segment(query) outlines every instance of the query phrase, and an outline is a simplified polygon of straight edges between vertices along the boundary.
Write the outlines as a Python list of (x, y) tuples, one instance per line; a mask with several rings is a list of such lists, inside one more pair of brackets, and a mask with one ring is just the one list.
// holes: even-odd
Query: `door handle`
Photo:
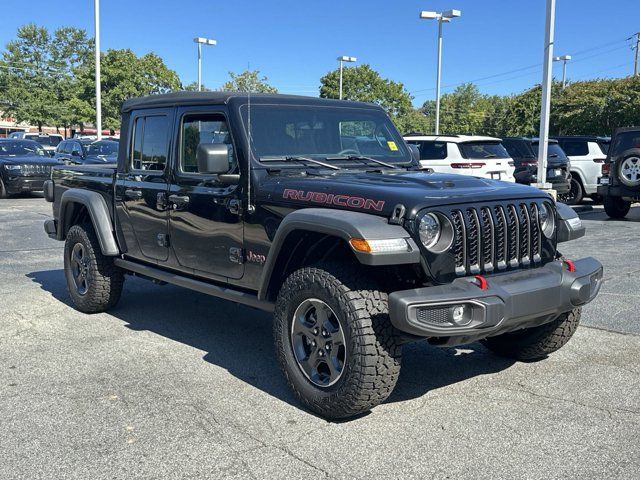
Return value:
[(185, 206), (189, 203), (190, 199), (189, 197), (190, 196), (173, 194), (168, 197), (169, 202), (173, 205), (174, 209), (177, 209)]
[(142, 191), (133, 189), (126, 189), (124, 193), (126, 198), (133, 199), (141, 199), (143, 195)]

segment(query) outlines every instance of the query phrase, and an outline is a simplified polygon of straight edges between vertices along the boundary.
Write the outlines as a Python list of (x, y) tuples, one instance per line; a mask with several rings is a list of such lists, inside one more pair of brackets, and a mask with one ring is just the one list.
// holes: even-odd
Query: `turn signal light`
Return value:
[(368, 253), (381, 253), (404, 252), (410, 251), (409, 245), (404, 238), (373, 240), (369, 240), (358, 238), (353, 238), (349, 240), (349, 242), (353, 249), (359, 252)]

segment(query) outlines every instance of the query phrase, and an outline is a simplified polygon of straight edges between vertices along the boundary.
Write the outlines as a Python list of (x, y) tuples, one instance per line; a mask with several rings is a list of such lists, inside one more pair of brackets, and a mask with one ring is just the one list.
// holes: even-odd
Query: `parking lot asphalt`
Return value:
[(638, 320), (640, 297), (638, 242), (640, 235), (640, 207), (635, 206), (626, 221), (607, 220), (600, 206), (580, 214), (588, 227), (587, 236), (560, 249), (569, 258), (596, 256), (605, 266), (605, 282), (598, 298), (583, 310), (582, 325), (568, 345), (544, 361), (518, 364), (492, 355), (478, 344), (441, 350), (423, 343), (407, 345), (397, 389), (388, 401), (363, 417), (340, 423), (329, 423), (299, 408), (277, 368), (271, 341), (271, 319), (267, 314), (171, 286), (157, 286), (144, 280), (127, 279), (121, 303), (108, 314), (84, 315), (72, 309), (62, 273), (62, 244), (45, 237), (41, 223), (51, 215), (51, 206), (39, 197), (0, 200), (0, 478), (307, 478), (636, 478), (640, 467), (640, 330)]

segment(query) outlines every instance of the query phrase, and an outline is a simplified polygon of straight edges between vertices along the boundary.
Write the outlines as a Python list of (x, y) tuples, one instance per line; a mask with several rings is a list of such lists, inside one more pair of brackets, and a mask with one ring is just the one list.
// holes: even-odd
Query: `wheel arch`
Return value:
[(108, 207), (103, 196), (96, 192), (79, 189), (69, 189), (63, 193), (60, 202), (60, 207), (58, 233), (58, 240), (64, 240), (71, 226), (90, 220), (99, 242), (102, 253), (107, 256), (116, 256), (120, 253), (114, 233), (113, 225)]
[[(326, 258), (338, 258), (364, 265), (375, 266), (407, 264), (416, 264), (420, 262), (419, 249), (407, 231), (402, 226), (389, 224), (387, 218), (365, 213), (316, 208), (296, 210), (283, 219), (272, 243), (263, 271), (259, 286), (258, 299), (274, 300), (282, 283), (288, 274), (294, 270)], [(407, 242), (408, 247), (406, 252), (379, 252), (365, 253), (353, 250), (348, 242), (353, 238), (359, 238), (370, 240), (404, 238)]]

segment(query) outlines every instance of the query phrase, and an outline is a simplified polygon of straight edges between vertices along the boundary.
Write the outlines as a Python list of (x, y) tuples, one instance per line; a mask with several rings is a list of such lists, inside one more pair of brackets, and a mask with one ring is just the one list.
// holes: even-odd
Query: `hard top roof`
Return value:
[[(532, 143), (539, 143), (539, 137), (526, 137), (522, 136), (520, 137), (503, 137), (503, 140), (519, 140), (526, 141)], [(548, 139), (549, 143), (558, 143), (558, 140), (554, 138), (550, 138)]]
[[(122, 107), (122, 113), (137, 109), (193, 105), (221, 105), (236, 101), (240, 103), (246, 103), (249, 97), (248, 92), (206, 92), (181, 91), (171, 93), (132, 98), (125, 101)], [(277, 94), (250, 93), (251, 103), (260, 104), (288, 104), (295, 105), (300, 104), (326, 106), (355, 106), (369, 108), (381, 108), (376, 105), (369, 103), (348, 101), (313, 97)]]
[(551, 138), (562, 140), (576, 140), (597, 141), (610, 141), (611, 137), (607, 136), (587, 135), (555, 135)]

